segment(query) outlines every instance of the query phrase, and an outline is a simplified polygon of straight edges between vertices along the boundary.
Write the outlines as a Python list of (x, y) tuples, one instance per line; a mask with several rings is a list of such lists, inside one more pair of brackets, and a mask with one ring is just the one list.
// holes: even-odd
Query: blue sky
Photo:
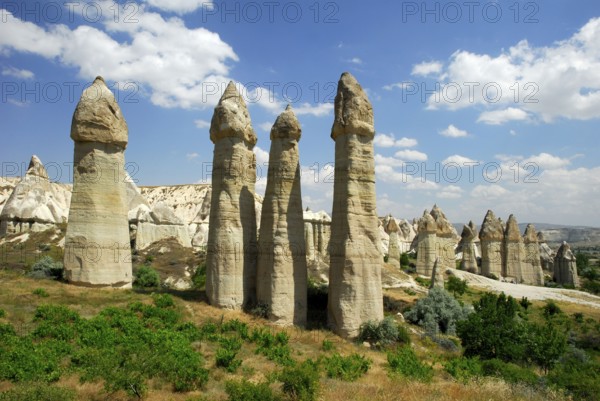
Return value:
[(256, 149), (260, 177), (256, 192), (264, 192), (270, 125), (290, 101), (304, 129), (300, 143), (304, 207), (331, 210), (334, 144), (330, 137), (334, 89), (341, 72), (351, 71), (366, 90), (374, 106), (378, 213), (412, 219), (437, 202), (453, 222), (481, 222), (488, 208), (505, 219), (513, 212), (519, 221), (600, 226), (600, 142), (598, 138), (600, 110), (600, 3), (596, 1), (477, 1), (473, 2), (353, 1), (240, 2), (191, 0), (120, 2), (100, 0), (72, 2), (0, 2), (0, 116), (3, 144), (0, 149), (1, 175), (20, 175), (32, 154), (37, 154), (47, 166), (52, 179), (69, 182), (73, 148), (69, 135), (72, 114), (82, 90), (101, 74), (115, 92), (129, 126), (128, 169), (140, 186), (208, 182), (213, 147), (208, 132), (212, 111), (228, 80), (235, 80), (247, 100), (258, 141)]

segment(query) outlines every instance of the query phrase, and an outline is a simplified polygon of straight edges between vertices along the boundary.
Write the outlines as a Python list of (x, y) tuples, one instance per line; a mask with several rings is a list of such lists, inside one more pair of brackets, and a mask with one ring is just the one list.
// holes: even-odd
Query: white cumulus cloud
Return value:
[(419, 151), (405, 149), (407, 150), (401, 150), (395, 153), (395, 157), (399, 158), (403, 160), (414, 161), (426, 161), (428, 158), (427, 154), (424, 153)]
[(468, 136), (468, 132), (464, 130), (462, 130), (451, 124), (445, 129), (440, 131), (439, 130), (439, 134), (443, 136), (454, 138), (464, 137)]
[(517, 108), (510, 107), (505, 109), (501, 110), (488, 111), (481, 113), (477, 121), (478, 122), (482, 122), (489, 125), (500, 125), (510, 121), (520, 121), (527, 120), (529, 116), (527, 112)]

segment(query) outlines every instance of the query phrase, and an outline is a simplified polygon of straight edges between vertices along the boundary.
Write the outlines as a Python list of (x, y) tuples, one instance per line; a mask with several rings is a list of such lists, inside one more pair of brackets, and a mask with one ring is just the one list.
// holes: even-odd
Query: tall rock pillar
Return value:
[(554, 264), (554, 280), (558, 283), (564, 285), (571, 285), (569, 286), (579, 287), (579, 280), (578, 276), (575, 256), (566, 242), (564, 241), (556, 253)]
[(267, 184), (262, 208), (258, 250), (259, 249), (257, 273), (257, 301), (269, 307), (268, 318), (281, 325), (297, 325), (302, 326), (306, 324), (307, 302), (307, 272), (306, 249), (300, 181), (300, 170), (298, 144), (301, 134), (301, 127), (290, 106), (278, 116), (272, 128), (270, 136), (271, 140)]
[(476, 235), (477, 237), (476, 227), (471, 220), (468, 225), (463, 225), (463, 230), (461, 234), (461, 239), (459, 247), (462, 252), (461, 269), (474, 273), (478, 273), (479, 271), (477, 264), (477, 251), (475, 243)]
[(361, 324), (368, 320), (383, 320), (383, 305), (381, 275), (383, 261), (378, 246), (379, 241), (378, 218), (376, 211), (374, 155), (373, 142), (374, 135), (373, 112), (372, 107), (363, 89), (352, 75), (346, 72), (339, 79), (335, 101), (335, 118), (331, 135), (335, 143), (335, 164), (334, 187), (330, 245), (330, 261), (328, 311), (329, 324), (334, 332), (344, 337), (356, 337)]
[(417, 248), (417, 254), (416, 271), (418, 274), (430, 277), (437, 258), (437, 254), (436, 250), (437, 246), (437, 239), (436, 235), (437, 229), (437, 225), (431, 214), (426, 209), (418, 223)]
[(503, 273), (502, 269), (503, 253), (502, 247), (503, 235), (503, 227), (501, 222), (494, 214), (491, 210), (488, 210), (481, 227), (479, 234), (481, 249), (482, 264), (481, 269), (482, 274), (486, 276), (493, 275), (500, 279)]
[(524, 260), (522, 264), (522, 274), (523, 282), (526, 284), (542, 286), (544, 285), (544, 276), (541, 263), (539, 243), (538, 242), (538, 237), (535, 228), (532, 224), (528, 224), (523, 237), (524, 248)]
[(504, 250), (503, 277), (512, 278), (518, 283), (524, 282), (523, 281), (522, 263), (524, 259), (524, 246), (523, 242), (516, 218), (511, 214), (506, 224), (504, 235), (503, 250)]
[(257, 236), (255, 202), (256, 162), (253, 150), (257, 140), (245, 102), (236, 89), (234, 83), (230, 82), (216, 107), (211, 121), (210, 138), (214, 144), (211, 203), (207, 249), (207, 271), (206, 292), (211, 305), (229, 309), (239, 309), (256, 301), (256, 272)]
[(130, 288), (132, 281), (132, 271), (128, 216), (128, 208), (124, 164), (124, 151), (128, 142), (128, 130), (126, 122), (112, 93), (107, 87), (102, 77), (97, 77), (91, 86), (84, 91), (73, 115), (70, 135), (74, 143), (73, 191), (71, 199), (65, 243), (64, 263), (66, 280), (79, 286)]

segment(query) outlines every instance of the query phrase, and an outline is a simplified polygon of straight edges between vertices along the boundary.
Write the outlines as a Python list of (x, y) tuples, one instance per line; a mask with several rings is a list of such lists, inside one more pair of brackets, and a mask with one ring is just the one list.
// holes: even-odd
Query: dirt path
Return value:
[(454, 275), (467, 281), (471, 286), (492, 291), (504, 293), (518, 299), (526, 297), (530, 300), (543, 300), (550, 299), (580, 304), (589, 306), (600, 309), (600, 297), (585, 292), (574, 290), (551, 288), (508, 283), (495, 280), (482, 276), (455, 269), (447, 269)]

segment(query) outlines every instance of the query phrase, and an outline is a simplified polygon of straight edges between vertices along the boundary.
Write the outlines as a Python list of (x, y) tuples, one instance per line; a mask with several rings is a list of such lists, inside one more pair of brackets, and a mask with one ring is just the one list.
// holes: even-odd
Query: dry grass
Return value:
[[(387, 370), (386, 354), (341, 339), (325, 330), (303, 330), (296, 328), (280, 328), (270, 325), (263, 320), (241, 312), (221, 310), (207, 305), (204, 292), (192, 291), (181, 292), (170, 291), (186, 319), (198, 324), (211, 320), (215, 321), (235, 319), (245, 322), (251, 327), (268, 326), (274, 331), (284, 330), (288, 333), (294, 358), (302, 360), (328, 354), (322, 350), (323, 339), (327, 339), (334, 343), (335, 351), (347, 355), (355, 352), (365, 355), (373, 361), (372, 366), (367, 375), (352, 383), (329, 379), (322, 377), (320, 400), (343, 401), (352, 400), (378, 401), (401, 400), (405, 401), (486, 400), (494, 401), (517, 400), (567, 400), (559, 394), (536, 391), (520, 386), (512, 386), (497, 380), (485, 379), (465, 385), (457, 383), (442, 371), (440, 362), (450, 355), (414, 335), (413, 340), (417, 353), (429, 362), (437, 361), (434, 383), (424, 384), (390, 376)], [(0, 270), (0, 307), (8, 313), (4, 320), (13, 324), (20, 333), (27, 333), (34, 327), (33, 312), (38, 305), (50, 303), (65, 305), (77, 311), (84, 317), (90, 317), (109, 306), (122, 307), (133, 301), (151, 302), (149, 293), (132, 290), (92, 289), (73, 286), (49, 280), (36, 280), (25, 277), (19, 272), (11, 270)], [(244, 378), (254, 382), (262, 381), (281, 368), (264, 357), (254, 353), (255, 346), (245, 343), (238, 356), (244, 362), (234, 375), (215, 367), (216, 343), (202, 342), (197, 346), (205, 358), (205, 367), (211, 370), (209, 380), (204, 390), (187, 393), (173, 393), (168, 385), (156, 380), (149, 383), (149, 393), (145, 400), (166, 400), (182, 401), (203, 395), (208, 400), (227, 400), (223, 385), (229, 380)], [(61, 378), (57, 385), (77, 389), (77, 400), (112, 401), (128, 400), (127, 394), (121, 392), (108, 394), (104, 392), (103, 383), (80, 383), (78, 376), (72, 375)], [(385, 291), (385, 295), (402, 307), (412, 304), (416, 298), (399, 289)], [(591, 315), (592, 310), (581, 305), (564, 305), (559, 306), (567, 313), (578, 311)], [(46, 299), (32, 294), (34, 288), (42, 288), (50, 295)], [(0, 391), (10, 388), (13, 384), (0, 382)], [(272, 384), (275, 389), (280, 384)]]

